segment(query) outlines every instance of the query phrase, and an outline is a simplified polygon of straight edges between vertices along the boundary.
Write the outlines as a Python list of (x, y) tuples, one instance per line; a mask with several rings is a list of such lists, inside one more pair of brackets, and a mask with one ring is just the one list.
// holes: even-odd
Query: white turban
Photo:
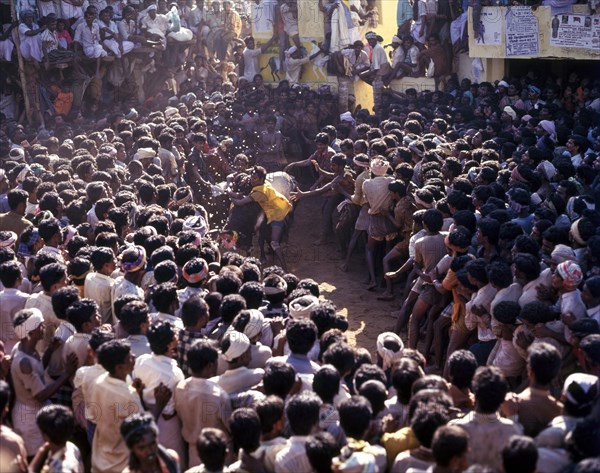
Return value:
[(516, 120), (517, 116), (517, 114), (515, 110), (511, 107), (509, 106), (505, 106), (507, 107), (504, 107), (503, 111), (509, 115), (512, 119), (512, 120)]
[[(401, 358), (404, 345), (400, 337), (396, 334), (392, 332), (382, 332), (377, 338), (376, 344), (378, 353), (381, 357), (383, 361), (383, 369), (386, 370), (392, 366), (395, 361)], [(399, 347), (398, 351), (394, 351), (385, 347), (384, 345), (387, 341), (391, 341), (397, 343)]]
[(249, 309), (250, 318), (247, 324), (244, 329), (244, 334), (251, 340), (262, 332), (263, 325), (264, 321), (264, 317), (262, 313), (258, 310), (254, 309)]
[(550, 161), (544, 160), (539, 163), (539, 164), (536, 168), (540, 173), (544, 175), (544, 176), (549, 182), (556, 174), (556, 168)]
[(201, 238), (205, 237), (209, 230), (208, 225), (206, 221), (203, 216), (194, 216), (186, 219), (183, 224), (183, 230), (189, 230), (194, 231), (199, 234)]
[(147, 11), (154, 11), (152, 10), (156, 11), (157, 10), (157, 6), (156, 4), (152, 4), (147, 7)]
[(556, 245), (551, 253), (552, 258), (560, 263), (567, 261), (576, 261), (576, 256), (573, 250), (569, 247), (563, 244)]
[(0, 239), (0, 248), (7, 247), (14, 245), (18, 238), (17, 234), (14, 232), (10, 231), (9, 231), (2, 232), (6, 234), (7, 238), (4, 239)]
[(347, 112), (341, 114), (340, 117), (340, 121), (345, 121), (350, 122), (354, 125), (355, 124), (355, 120), (352, 115), (351, 112), (347, 111)]
[(376, 176), (385, 176), (389, 168), (389, 163), (385, 160), (380, 158), (376, 158), (371, 161), (370, 165), (370, 169), (372, 173)]
[(156, 152), (151, 148), (139, 148), (137, 153), (139, 159), (150, 158), (152, 158), (156, 156)]
[(164, 112), (165, 116), (167, 119), (177, 114), (178, 112), (177, 108), (168, 106), (170, 107), (166, 107), (165, 111)]
[(398, 36), (394, 35), (391, 42), (393, 43), (402, 44), (402, 41)]
[(31, 171), (30, 167), (27, 164), (19, 173), (16, 178), (16, 182), (21, 183), (22, 183)]
[(290, 56), (295, 53), (298, 49), (296, 46), (292, 46), (286, 50), (285, 53), (286, 56)]
[(556, 142), (557, 136), (554, 122), (547, 120), (543, 120), (539, 122), (539, 125), (549, 134), (549, 138), (554, 142)]
[(312, 311), (319, 303), (319, 299), (311, 295), (308, 295), (297, 298), (290, 302), (289, 308), (290, 312), (290, 317), (294, 319), (305, 319), (309, 318)]
[(230, 347), (226, 351), (222, 353), (223, 357), (226, 361), (230, 363), (244, 354), (250, 348), (251, 344), (248, 337), (244, 334), (239, 332), (234, 331), (229, 334)]
[(21, 324), (14, 327), (15, 332), (20, 340), (27, 338), (28, 334), (33, 331), (37, 329), (44, 321), (42, 313), (39, 309), (35, 308), (26, 309), (31, 313), (30, 317)]

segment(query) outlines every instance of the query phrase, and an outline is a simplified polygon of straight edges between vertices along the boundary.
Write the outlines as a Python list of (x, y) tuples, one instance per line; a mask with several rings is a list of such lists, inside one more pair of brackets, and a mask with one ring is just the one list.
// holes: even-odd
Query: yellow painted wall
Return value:
[[(550, 45), (551, 25), (552, 16), (550, 7), (538, 7), (534, 13), (538, 20), (539, 44), (539, 53), (538, 58), (552, 58), (600, 60), (600, 50), (596, 50), (579, 48), (572, 48), (556, 47)], [(477, 43), (474, 39), (471, 17), (471, 9), (469, 9), (469, 21), (468, 28), (470, 57), (493, 58), (505, 58), (504, 27), (504, 22), (502, 22), (501, 45), (486, 45)], [(585, 14), (589, 14), (589, 10), (587, 4), (573, 5), (573, 13)], [(508, 7), (495, 7), (499, 10), (499, 14), (503, 19)], [(520, 56), (514, 58), (523, 59), (529, 58)]]
[[(324, 38), (324, 14), (318, 9), (318, 0), (298, 0), (298, 19), (301, 44), (310, 52), (312, 46), (311, 41), (322, 42)], [(376, 30), (384, 39), (386, 43), (390, 42), (397, 29), (396, 20), (396, 1), (378, 0), (378, 4), (380, 15), (380, 25)], [(301, 77), (302, 83), (330, 83), (333, 87), (337, 86), (337, 79), (333, 76), (329, 76), (325, 82), (312, 71), (312, 64), (305, 65)], [(267, 66), (269, 58), (273, 56), (279, 57), (279, 49), (278, 44), (274, 44), (260, 59), (261, 68)], [(253, 27), (253, 34), (259, 46), (270, 38), (272, 34), (258, 33)], [(260, 6), (251, 1), (252, 12), (254, 19), (260, 10)], [(265, 81), (272, 81), (270, 71), (268, 67), (262, 73)], [(342, 0), (348, 5), (348, 0)]]

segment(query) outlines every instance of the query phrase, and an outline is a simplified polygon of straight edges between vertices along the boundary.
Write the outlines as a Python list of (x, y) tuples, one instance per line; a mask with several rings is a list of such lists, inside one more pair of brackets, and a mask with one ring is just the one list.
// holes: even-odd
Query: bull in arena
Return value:
[[(234, 232), (237, 234), (237, 248), (249, 252), (251, 248), (254, 235), (258, 234), (258, 246), (261, 260), (266, 261), (264, 242), (270, 239), (269, 231), (263, 211), (257, 203), (252, 203), (241, 207), (231, 206), (227, 220), (223, 228), (223, 232), (230, 234)], [(298, 189), (294, 178), (285, 172), (276, 172), (267, 174), (267, 181), (280, 193), (290, 199), (291, 193)], [(249, 175), (243, 173), (237, 175), (232, 184), (232, 189), (247, 196), (251, 191)], [(291, 212), (286, 221), (285, 239), (293, 218), (293, 212)]]

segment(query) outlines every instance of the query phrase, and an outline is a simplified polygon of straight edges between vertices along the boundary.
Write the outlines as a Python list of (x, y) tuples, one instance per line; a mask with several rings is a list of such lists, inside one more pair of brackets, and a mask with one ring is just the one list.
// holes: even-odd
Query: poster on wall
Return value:
[(551, 21), (551, 28), (550, 45), (558, 47), (585, 48), (596, 48), (600, 47), (600, 15), (588, 16), (590, 15), (566, 14), (554, 15)]
[(507, 9), (505, 16), (505, 54), (507, 57), (520, 56), (535, 56), (539, 54), (538, 21), (530, 7), (511, 7)]
[(272, 35), (273, 33), (276, 21), (276, 11), (278, 5), (276, 0), (263, 0), (259, 3), (251, 3), (252, 8), (253, 33), (257, 35)]
[(486, 45), (500, 45), (502, 38), (502, 15), (500, 9), (492, 7), (482, 7), (480, 18), (480, 23), (479, 27), (480, 35), (476, 40), (478, 44)]

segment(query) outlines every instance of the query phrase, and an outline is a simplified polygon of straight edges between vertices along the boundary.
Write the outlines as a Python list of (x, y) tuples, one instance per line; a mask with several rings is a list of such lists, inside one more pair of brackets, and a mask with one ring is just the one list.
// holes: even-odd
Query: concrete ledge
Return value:
[(394, 91), (404, 93), (407, 89), (412, 88), (416, 89), (417, 92), (421, 92), (426, 90), (433, 91), (435, 90), (435, 82), (433, 78), (423, 77), (404, 77), (400, 79), (390, 82), (390, 86)]

